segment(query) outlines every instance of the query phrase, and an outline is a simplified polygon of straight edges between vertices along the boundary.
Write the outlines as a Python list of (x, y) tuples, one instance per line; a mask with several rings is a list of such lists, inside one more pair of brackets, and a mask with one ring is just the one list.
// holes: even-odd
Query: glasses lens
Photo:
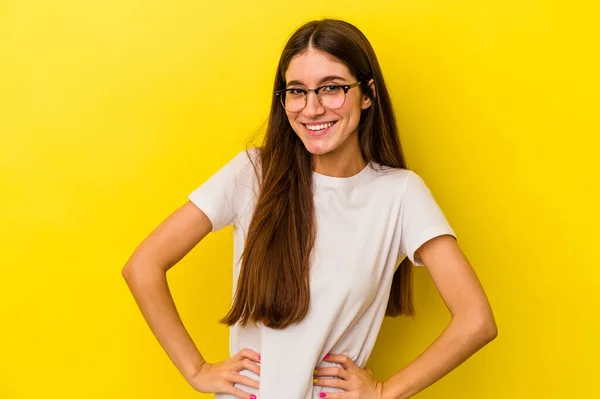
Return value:
[[(322, 87), (318, 92), (318, 100), (322, 106), (331, 109), (337, 109), (344, 105), (346, 96), (346, 93), (344, 89), (334, 85)], [(282, 104), (287, 111), (292, 112), (299, 112), (306, 106), (307, 98), (307, 93), (303, 90), (296, 90), (293, 89), (281, 92), (280, 99)]]
[(285, 109), (291, 112), (297, 112), (303, 109), (305, 105), (306, 101), (306, 96), (304, 92), (299, 90), (291, 90), (283, 93), (282, 99)]
[(340, 107), (344, 104), (345, 100), (345, 92), (342, 88), (335, 86), (327, 86), (319, 91), (321, 103), (324, 107), (331, 109), (336, 109)]

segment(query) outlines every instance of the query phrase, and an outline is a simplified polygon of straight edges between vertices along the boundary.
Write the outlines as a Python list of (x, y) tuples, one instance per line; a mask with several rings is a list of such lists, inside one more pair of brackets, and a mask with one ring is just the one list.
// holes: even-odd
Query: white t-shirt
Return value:
[[(424, 266), (414, 252), (424, 243), (437, 236), (447, 234), (456, 236), (423, 180), (415, 173), (409, 170), (384, 167), (372, 162), (356, 175), (345, 178), (332, 177), (313, 172), (315, 213), (317, 230), (310, 274), (310, 304), (308, 314), (300, 323), (282, 330), (268, 328), (261, 324), (249, 323), (245, 328), (236, 324), (230, 328), (230, 352), (232, 356), (244, 348), (250, 348), (261, 354), (261, 377), (245, 369), (240, 373), (260, 381), (260, 391), (240, 384), (237, 387), (262, 399), (317, 399), (320, 392), (338, 392), (342, 390), (313, 385), (313, 370), (317, 367), (342, 367), (322, 360), (327, 353), (346, 354), (360, 367), (364, 367), (372, 351), (386, 311), (393, 275), (400, 261), (407, 255), (415, 265)], [(258, 190), (253, 167), (245, 151), (241, 152), (190, 194), (189, 198), (210, 218), (214, 232), (230, 225), (234, 227), (233, 286), (235, 291), (241, 265), (241, 257)], [(229, 394), (216, 394), (215, 399), (235, 399)], [(253, 148), (250, 152), (258, 168), (257, 151)]]

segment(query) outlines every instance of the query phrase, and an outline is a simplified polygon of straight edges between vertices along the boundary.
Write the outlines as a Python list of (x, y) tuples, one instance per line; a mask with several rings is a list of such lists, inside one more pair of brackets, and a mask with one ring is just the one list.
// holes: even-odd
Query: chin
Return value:
[(324, 155), (333, 151), (334, 149), (329, 146), (315, 145), (311, 143), (303, 142), (304, 146), (307, 151), (313, 155)]

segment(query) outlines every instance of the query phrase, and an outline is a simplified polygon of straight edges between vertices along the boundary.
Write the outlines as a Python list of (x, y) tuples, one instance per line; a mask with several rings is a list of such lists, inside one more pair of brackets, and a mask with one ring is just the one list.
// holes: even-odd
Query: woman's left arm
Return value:
[(473, 269), (453, 237), (444, 235), (429, 240), (418, 249), (417, 253), (426, 267), (452, 316), (451, 322), (434, 342), (417, 358), (393, 376), (383, 383), (382, 399), (403, 399), (411, 397), (440, 379), (454, 369), (497, 336), (497, 328), (491, 308), (485, 293)]

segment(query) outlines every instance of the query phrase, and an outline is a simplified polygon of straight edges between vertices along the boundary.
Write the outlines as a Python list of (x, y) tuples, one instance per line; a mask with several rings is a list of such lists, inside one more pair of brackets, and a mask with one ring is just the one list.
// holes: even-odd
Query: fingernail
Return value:
[(318, 380), (316, 377), (314, 380), (313, 378), (313, 383), (317, 383), (318, 381)]
[(318, 371), (315, 369), (313, 373), (315, 375), (316, 375)]
[(328, 359), (330, 356), (328, 353), (324, 358), (324, 359)]
[(256, 399), (256, 396), (252, 394), (251, 396), (250, 394), (250, 399)]
[(318, 395), (322, 398), (326, 397), (326, 393), (322, 392)]
[(261, 359), (261, 355), (258, 356), (259, 362)]

